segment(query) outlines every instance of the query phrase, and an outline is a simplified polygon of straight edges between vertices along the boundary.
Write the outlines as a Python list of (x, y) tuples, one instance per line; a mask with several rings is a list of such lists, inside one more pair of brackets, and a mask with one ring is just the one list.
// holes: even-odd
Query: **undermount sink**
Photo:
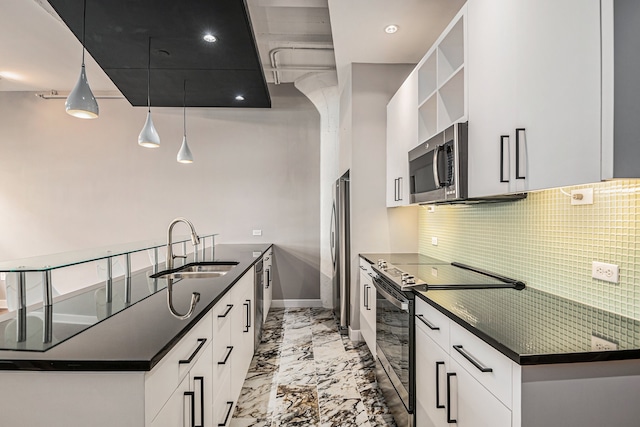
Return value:
[(211, 262), (191, 263), (171, 271), (165, 271), (152, 275), (151, 278), (174, 279), (185, 279), (214, 278), (223, 276), (236, 266), (239, 262), (231, 261), (221, 261), (217, 262)]

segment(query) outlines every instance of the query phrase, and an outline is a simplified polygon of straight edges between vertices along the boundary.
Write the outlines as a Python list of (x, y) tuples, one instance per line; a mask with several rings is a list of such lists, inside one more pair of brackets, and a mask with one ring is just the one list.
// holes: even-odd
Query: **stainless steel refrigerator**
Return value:
[(334, 198), (331, 222), (331, 231), (330, 242), (333, 267), (333, 311), (339, 323), (339, 330), (341, 334), (348, 334), (350, 311), (350, 245), (349, 180), (349, 170), (344, 175), (337, 180), (334, 189)]

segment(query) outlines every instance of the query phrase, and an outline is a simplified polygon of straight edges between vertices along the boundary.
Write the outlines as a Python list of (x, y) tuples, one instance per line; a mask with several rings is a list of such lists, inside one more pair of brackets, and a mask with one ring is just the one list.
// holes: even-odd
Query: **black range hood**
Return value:
[[(236, 107), (269, 108), (271, 103), (246, 5), (242, 0), (87, 0), (85, 47), (130, 103), (134, 106), (147, 106), (147, 70), (149, 37), (151, 37), (151, 105), (159, 107), (183, 107), (183, 84), (186, 79), (186, 106), (191, 107)], [(83, 0), (49, 0), (50, 4), (78, 39), (82, 40)], [(213, 43), (204, 42), (203, 36), (209, 32), (218, 39)], [(240, 94), (245, 100), (235, 100)]]

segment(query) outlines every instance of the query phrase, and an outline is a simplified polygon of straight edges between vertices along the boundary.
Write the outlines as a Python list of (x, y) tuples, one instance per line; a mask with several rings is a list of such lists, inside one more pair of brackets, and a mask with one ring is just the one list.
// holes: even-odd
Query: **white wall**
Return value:
[(386, 105), (415, 65), (403, 64), (352, 64), (348, 82), (341, 82), (341, 103), (340, 162), (341, 168), (350, 168), (351, 215), (351, 329), (359, 329), (359, 313), (358, 309), (359, 295), (358, 281), (359, 271), (359, 254), (377, 252), (417, 252), (418, 244), (418, 207), (386, 208)]
[[(272, 242), (277, 245), (274, 299), (319, 299), (319, 165), (320, 147), (319, 116), (312, 104), (290, 84), (271, 87), (274, 109), (187, 109), (187, 138), (196, 161), (191, 165), (178, 164), (175, 159), (182, 137), (182, 108), (152, 109), (152, 115), (162, 141), (159, 149), (145, 149), (137, 145), (137, 136), (144, 123), (146, 109), (131, 107), (126, 100), (100, 100), (100, 119), (86, 121), (70, 117), (64, 111), (64, 100), (43, 100), (27, 92), (3, 92), (0, 99), (0, 261), (154, 238), (164, 239), (167, 224), (178, 215), (190, 218), (200, 233), (220, 232), (217, 242), (234, 243)], [(252, 237), (252, 229), (262, 229), (262, 237)]]

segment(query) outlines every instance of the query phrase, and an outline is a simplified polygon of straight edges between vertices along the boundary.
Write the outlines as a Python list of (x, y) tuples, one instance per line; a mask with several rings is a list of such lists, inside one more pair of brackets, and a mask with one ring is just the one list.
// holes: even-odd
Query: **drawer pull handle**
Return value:
[(235, 402), (226, 402), (229, 407), (227, 411), (227, 413), (223, 423), (218, 423), (218, 427), (222, 427), (226, 426), (231, 413), (232, 407), (233, 409), (233, 403)]
[(234, 347), (232, 346), (227, 346), (228, 351), (223, 361), (220, 362), (219, 360), (218, 365), (225, 365), (227, 362), (232, 352)]
[(198, 381), (200, 382), (200, 423), (199, 425), (195, 425), (195, 420), (194, 423), (194, 427), (204, 427), (205, 424), (204, 419), (204, 406), (205, 408), (204, 401), (204, 377), (202, 376), (195, 376), (194, 379), (194, 389), (195, 387), (195, 382)]
[[(500, 138), (500, 183), (509, 183), (509, 171), (505, 172), (505, 164), (504, 157), (506, 151), (508, 154), (509, 135), (501, 135)], [(505, 141), (508, 149), (505, 150)], [(508, 165), (508, 160), (507, 163)]]
[(225, 312), (224, 313), (220, 315), (219, 313), (218, 318), (225, 318), (229, 313), (233, 307), (233, 304), (227, 304), (227, 308)]
[(445, 408), (445, 405), (440, 404), (440, 389), (439, 391), (440, 377), (439, 373), (440, 371), (440, 366), (444, 366), (446, 362), (442, 361), (437, 361), (435, 365), (436, 367), (436, 374), (435, 378), (436, 386), (436, 408), (443, 409)]
[(179, 361), (179, 364), (187, 364), (191, 363), (194, 358), (200, 350), (203, 347), (207, 340), (206, 338), (199, 338), (197, 341), (200, 343), (193, 353), (190, 355), (188, 359), (183, 359)]
[(433, 330), (440, 330), (440, 328), (432, 324), (427, 320), (423, 317), (425, 316), (421, 314), (416, 315), (416, 317), (430, 329)]
[(368, 270), (367, 269), (366, 267), (362, 266), (360, 266), (360, 269), (364, 271)]
[(516, 131), (516, 179), (525, 179), (526, 177), (523, 173), (521, 176), (521, 166), (520, 168), (521, 160), (520, 150), (521, 142), (520, 144), (521, 139), (520, 137), (521, 133), (525, 136), (526, 128), (517, 128)]
[(190, 422), (189, 426), (191, 427), (195, 427), (195, 392), (191, 391), (186, 391), (185, 393), (184, 391), (184, 396), (189, 398), (190, 403), (189, 408), (190, 406)]
[(457, 423), (457, 420), (451, 418), (451, 377), (457, 376), (456, 375), (456, 373), (450, 372), (452, 373), (447, 373), (447, 404), (446, 402), (447, 410), (447, 421), (450, 425), (451, 424)]
[(485, 366), (481, 363), (474, 357), (465, 350), (462, 345), (454, 345), (453, 348), (472, 364), (479, 370), (484, 373), (493, 372), (493, 369)]

